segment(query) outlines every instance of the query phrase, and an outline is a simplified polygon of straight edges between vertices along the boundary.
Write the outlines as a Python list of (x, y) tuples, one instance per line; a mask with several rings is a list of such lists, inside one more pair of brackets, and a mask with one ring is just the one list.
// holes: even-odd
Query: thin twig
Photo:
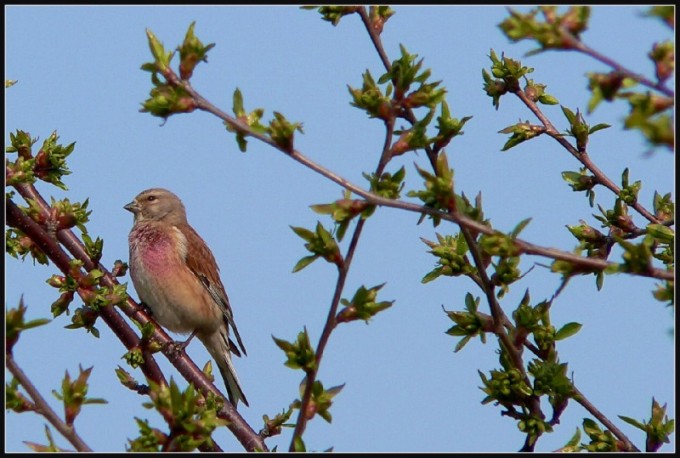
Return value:
[[(360, 218), (356, 226), (341, 267), (339, 268), (338, 277), (327, 319), (317, 346), (315, 354), (316, 368), (307, 374), (306, 384), (301, 401), (298, 417), (291, 441), (290, 452), (295, 451), (296, 438), (300, 438), (304, 432), (308, 419), (306, 415), (307, 409), (311, 399), (312, 390), (325, 348), (332, 332), (337, 324), (337, 311), (346, 280), (366, 219)], [(386, 121), (386, 133), (382, 152), (374, 176), (380, 177), (390, 159), (389, 153), (394, 129), (394, 119)]]
[[(543, 113), (534, 101), (528, 98), (522, 90), (518, 89), (514, 93), (532, 112), (541, 122), (545, 128), (545, 133), (554, 139), (589, 170), (593, 175), (598, 183), (611, 190), (616, 196), (620, 195), (621, 189), (602, 172), (592, 161), (586, 152), (580, 152), (570, 144)], [(634, 202), (631, 206), (649, 221), (657, 224), (662, 222), (652, 214), (638, 202)]]
[[(407, 202), (383, 197), (365, 190), (313, 161), (297, 150), (287, 151), (278, 146), (275, 142), (265, 135), (258, 133), (242, 122), (230, 116), (206, 100), (188, 84), (184, 81), (183, 86), (195, 101), (198, 109), (211, 113), (235, 129), (266, 144), (280, 151), (309, 168), (348, 190), (363, 198), (369, 203), (380, 206), (395, 208), (420, 214), (432, 215), (485, 234), (496, 234), (496, 230), (479, 222), (459, 214), (447, 214), (435, 209)], [(541, 256), (572, 263), (577, 267), (589, 271), (601, 271), (618, 265), (599, 259), (584, 257), (552, 248), (548, 248), (533, 244), (519, 239), (515, 239), (516, 246), (524, 253)], [(666, 280), (674, 280), (674, 272), (653, 268), (648, 271), (634, 274), (639, 276), (650, 277)]]
[[(571, 43), (575, 50), (591, 57), (610, 67), (620, 74), (637, 81), (641, 84), (672, 98), (674, 97), (674, 91), (668, 88), (662, 82), (654, 82), (642, 75), (636, 73), (624, 67), (612, 59), (594, 50), (572, 35)], [(563, 34), (571, 35), (568, 31), (562, 29)]]
[(621, 430), (617, 428), (615, 424), (612, 422), (589, 401), (587, 399), (575, 386), (572, 386), (574, 391), (573, 399), (581, 405), (606, 427), (608, 429), (620, 440), (625, 444), (628, 451), (640, 452), (640, 451)]
[(59, 416), (49, 405), (32, 383), (28, 377), (17, 364), (11, 353), (6, 353), (5, 363), (7, 368), (18, 381), (32, 399), (36, 407), (36, 412), (42, 415), (60, 434), (80, 452), (92, 452), (92, 450), (77, 433), (74, 427), (65, 423)]
[[(474, 263), (477, 268), (478, 275), (473, 278), (484, 292), (491, 311), (494, 324), (494, 332), (507, 352), (513, 364), (520, 372), (525, 382), (530, 386), (530, 381), (525, 369), (521, 354), (521, 350), (515, 347), (505, 329), (504, 325), (509, 322), (494, 294), (494, 287), (486, 272), (485, 265), (476, 240), (468, 226), (459, 224), (459, 228), (465, 239), (472, 256)], [(379, 34), (374, 29), (364, 7), (359, 12), (366, 29), (387, 71), (391, 70), (391, 65), (384, 50)], [(434, 151), (428, 146), (425, 150), (434, 173), (439, 174), (436, 164), (439, 151)], [(539, 398), (534, 395), (530, 401), (530, 407), (532, 414), (542, 417)], [(417, 121), (412, 109), (407, 109), (406, 114), (407, 119), (413, 124)], [(384, 149), (380, 164), (387, 163), (386, 153), (390, 150)], [(453, 217), (457, 212), (452, 209), (447, 213)]]
[(380, 34), (375, 30), (368, 14), (365, 7), (360, 7), (356, 12), (360, 15), (361, 19), (378, 54), (385, 68), (389, 70), (391, 64), (387, 54), (384, 49), (380, 38)]

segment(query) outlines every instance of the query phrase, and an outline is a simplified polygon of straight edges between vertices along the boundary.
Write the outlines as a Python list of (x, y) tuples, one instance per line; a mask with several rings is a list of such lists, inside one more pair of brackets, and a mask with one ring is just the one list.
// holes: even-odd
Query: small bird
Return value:
[[(166, 189), (152, 188), (139, 193), (133, 201), (123, 207), (134, 214), (134, 223), (129, 235), (129, 264), (132, 281), (142, 303), (146, 304), (159, 324), (174, 332), (186, 334), (191, 333), (190, 337), (180, 345), (183, 349), (195, 335), (204, 345), (216, 363), (224, 380), (230, 402), (235, 406), (241, 401), (249, 406), (240, 384), (229, 353), (239, 356), (247, 354), (235, 324), (229, 301), (219, 275), (219, 270), (213, 254), (205, 242), (188, 223), (184, 205), (176, 195)], [(238, 348), (229, 336), (230, 327), (238, 343)]]

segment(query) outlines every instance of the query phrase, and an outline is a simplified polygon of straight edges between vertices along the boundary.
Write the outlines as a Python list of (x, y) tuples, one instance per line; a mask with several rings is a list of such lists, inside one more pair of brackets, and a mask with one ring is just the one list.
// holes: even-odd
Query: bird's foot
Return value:
[(168, 344), (168, 346), (172, 347), (172, 350), (178, 353), (179, 353), (185, 350), (185, 349), (196, 334), (195, 330), (189, 337), (189, 338), (184, 341), (175, 341)]
[(149, 306), (145, 303), (143, 302), (139, 302), (139, 309), (141, 310), (145, 313), (150, 316), (153, 316), (153, 312)]

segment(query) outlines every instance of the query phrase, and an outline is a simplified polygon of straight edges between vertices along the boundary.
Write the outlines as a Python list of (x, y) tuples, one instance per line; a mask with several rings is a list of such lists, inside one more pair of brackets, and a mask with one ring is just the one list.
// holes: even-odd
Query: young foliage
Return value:
[(307, 373), (316, 369), (316, 357), (307, 332), (306, 328), (298, 334), (296, 341), (292, 343), (272, 336), (275, 343), (286, 354), (287, 360), (284, 364), (293, 369), (301, 369)]
[(58, 399), (62, 401), (64, 405), (65, 415), (65, 420), (67, 425), (71, 426), (77, 416), (80, 412), (83, 405), (92, 404), (104, 404), (109, 403), (105, 400), (100, 398), (87, 398), (88, 386), (87, 381), (93, 368), (91, 367), (84, 370), (80, 366), (79, 370), (80, 372), (78, 378), (72, 381), (67, 370), (63, 380), (61, 392), (53, 391), (53, 395)]
[(32, 146), (37, 142), (39, 138), (32, 138), (29, 133), (17, 129), (16, 134), (10, 133), (11, 146), (6, 147), (6, 153), (18, 153), (17, 161), (6, 161), (6, 185), (11, 186), (22, 183), (33, 183), (38, 179), (52, 184), (63, 190), (67, 190), (66, 185), (61, 181), (62, 177), (71, 173), (66, 162), (67, 157), (72, 153), (75, 147), (75, 142), (65, 146), (58, 143), (59, 138), (55, 130), (44, 142), (35, 157), (32, 152)]
[[(454, 170), (449, 168), (446, 154), (442, 152), (438, 157), (437, 160), (435, 173), (431, 173), (421, 168), (416, 164), (417, 173), (425, 180), (425, 189), (417, 191), (410, 191), (406, 194), (410, 197), (415, 197), (419, 199), (423, 202), (425, 207), (432, 208), (444, 212), (455, 211), (455, 207), (456, 201), (454, 193), (454, 184), (453, 182)], [(436, 215), (427, 215), (432, 218), (434, 226), (437, 226), (442, 219)]]
[(629, 417), (618, 415), (621, 419), (646, 433), (646, 452), (656, 452), (661, 447), (663, 443), (670, 443), (670, 436), (674, 431), (674, 420), (669, 420), (666, 413), (667, 405), (660, 406), (655, 399), (652, 399), (651, 417), (649, 422), (645, 421), (641, 422)]
[(344, 261), (336, 241), (331, 232), (327, 231), (319, 221), (314, 232), (301, 227), (290, 227), (294, 232), (306, 242), (305, 247), (312, 255), (304, 257), (297, 262), (292, 272), (297, 272), (310, 264), (318, 258), (321, 257), (327, 261), (341, 267)]
[[(332, 405), (334, 397), (344, 388), (344, 384), (327, 389), (324, 389), (322, 382), (315, 380), (312, 386), (312, 392), (310, 401), (304, 414), (307, 419), (310, 420), (317, 414), (323, 418), (326, 422), (331, 423), (332, 421), (332, 416), (329, 410)], [(300, 394), (302, 398), (306, 385), (306, 380), (304, 380), (300, 385)], [(294, 408), (299, 409), (302, 407), (298, 399), (290, 405)]]
[(361, 286), (354, 295), (351, 300), (343, 299), (339, 302), (345, 307), (337, 314), (337, 322), (348, 322), (360, 319), (368, 323), (369, 320), (378, 313), (392, 306), (395, 301), (387, 301), (377, 302), (377, 293), (385, 284), (383, 284), (368, 288)]
[(150, 401), (143, 404), (147, 409), (154, 409), (160, 413), (168, 425), (169, 431), (165, 433), (150, 426), (147, 420), (135, 419), (140, 431), (140, 437), (129, 440), (128, 451), (161, 451), (186, 452), (193, 451), (202, 446), (212, 447), (213, 443), (212, 434), (215, 429), (226, 424), (225, 420), (218, 418), (217, 414), (224, 400), (213, 395), (204, 397), (190, 384), (182, 391), (172, 378), (169, 386), (156, 384), (151, 381), (149, 393)]
[(601, 123), (596, 125), (591, 128), (585, 121), (581, 113), (577, 109), (576, 113), (564, 106), (561, 106), (562, 110), (569, 123), (570, 127), (566, 131), (564, 135), (573, 136), (576, 140), (577, 146), (577, 150), (581, 153), (585, 152), (588, 143), (589, 137), (593, 133), (606, 128), (611, 127), (609, 124)]
[(430, 253), (438, 258), (437, 265), (434, 269), (425, 275), (421, 281), (423, 283), (427, 283), (441, 276), (457, 276), (464, 275), (469, 276), (474, 274), (478, 271), (470, 262), (467, 256), (468, 246), (463, 234), (459, 233), (455, 236), (447, 235), (445, 236), (435, 233), (439, 243), (437, 243), (421, 238), (422, 241), (431, 248)]
[(478, 308), (480, 304), (480, 298), (475, 298), (468, 292), (465, 297), (465, 307), (466, 311), (448, 311), (444, 310), (447, 316), (456, 324), (446, 331), (446, 334), (459, 337), (464, 337), (455, 345), (454, 352), (459, 352), (474, 336), (479, 336), (482, 343), (486, 343), (486, 332), (492, 332), (493, 323), (490, 317), (478, 313)]
[[(575, 48), (575, 40), (578, 40), (580, 34), (587, 29), (590, 12), (590, 6), (571, 6), (564, 14), (558, 14), (556, 6), (539, 6), (525, 14), (509, 9), (510, 16), (498, 25), (506, 37), (515, 42), (528, 39), (537, 42), (541, 47), (529, 52), (528, 55), (535, 54), (550, 49), (557, 49), (566, 50)], [(540, 12), (543, 18), (537, 17)]]
[(17, 342), (21, 333), (26, 330), (45, 325), (52, 320), (46, 319), (36, 319), (28, 321), (25, 321), (25, 316), (27, 309), (22, 296), (20, 300), (17, 308), (11, 308), (6, 310), (5, 319), (5, 353), (11, 353), (14, 346)]

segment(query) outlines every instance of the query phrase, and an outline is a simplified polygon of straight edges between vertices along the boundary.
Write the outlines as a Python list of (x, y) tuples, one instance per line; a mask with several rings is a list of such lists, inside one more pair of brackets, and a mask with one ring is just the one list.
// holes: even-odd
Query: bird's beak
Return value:
[(140, 209), (136, 201), (132, 201), (124, 206), (123, 208), (133, 213), (133, 214), (137, 214), (138, 213)]

